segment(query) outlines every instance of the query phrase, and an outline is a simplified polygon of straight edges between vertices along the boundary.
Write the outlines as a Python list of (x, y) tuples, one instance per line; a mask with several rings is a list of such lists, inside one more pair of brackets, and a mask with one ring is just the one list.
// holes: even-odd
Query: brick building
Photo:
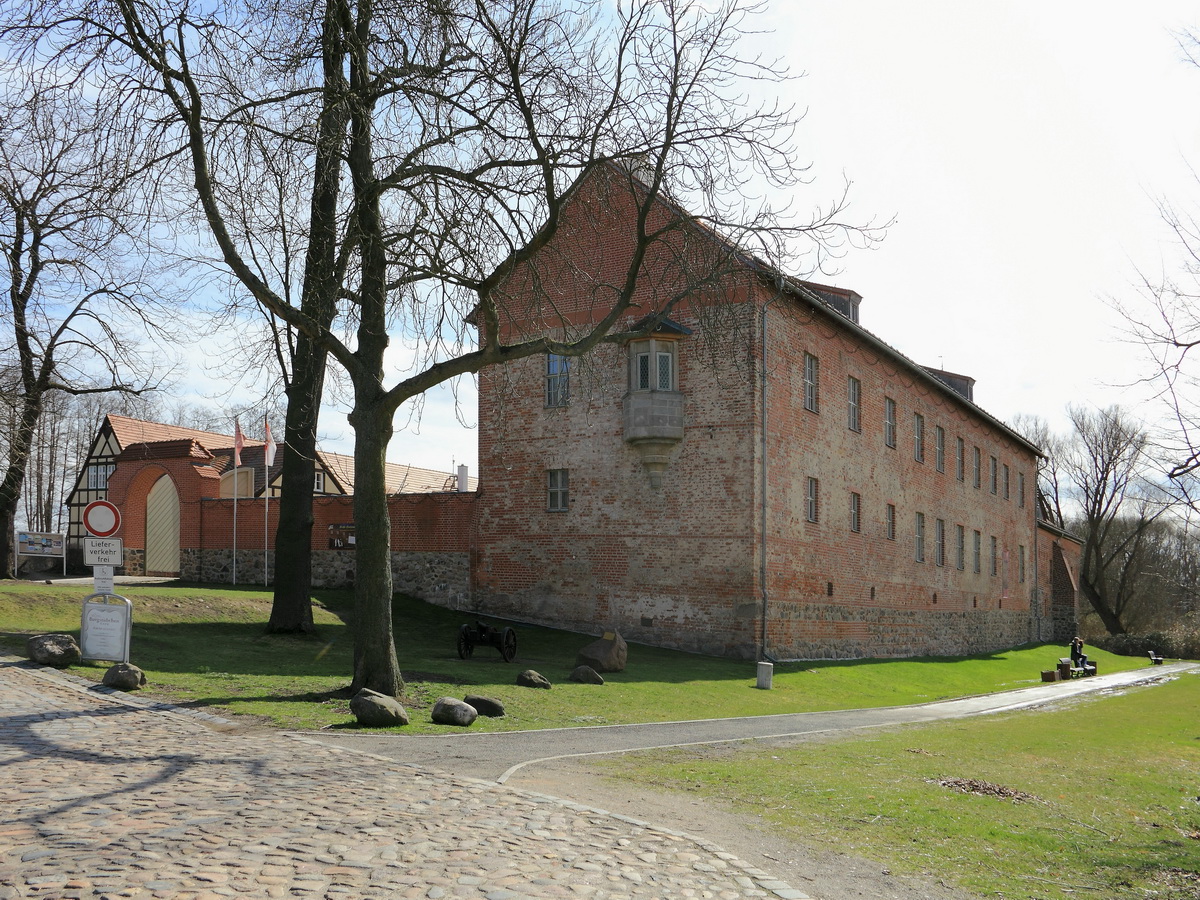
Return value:
[[(722, 655), (800, 658), (966, 654), (1061, 636), (1073, 626), (1076, 597), (1069, 575), (1077, 542), (1039, 527), (1034, 499), (1039, 449), (973, 403), (973, 379), (917, 365), (859, 324), (859, 294), (784, 277), (745, 255), (723, 273), (720, 289), (686, 290), (678, 248), (721, 243), (688, 225), (670, 248), (648, 256), (636, 315), (661, 309), (662, 297), (688, 293), (651, 337), (601, 347), (579, 360), (548, 354), (484, 371), (480, 377), (480, 488), (472, 574), (472, 605), (489, 613), (587, 631), (614, 626), (631, 640)], [(605, 310), (595, 299), (625, 276), (637, 182), (610, 173), (579, 186), (554, 241), (502, 287), (506, 330), (567, 335)], [(654, 213), (660, 222), (676, 214), (661, 205)], [(535, 302), (526, 287), (543, 286)]]
[[(125, 574), (175, 575), (190, 581), (264, 583), (271, 581), (279, 504), (268, 499), (278, 497), (282, 453), (268, 472), (263, 443), (247, 440), (235, 472), (233, 437), (108, 414), (102, 423), (68, 501), (71, 521), (67, 547), (77, 563), (82, 561), (82, 510), (91, 500), (109, 500), (121, 510), (122, 526), (115, 536), (123, 540)], [(464, 603), (466, 598), (476, 479), (467, 477), (464, 467), (456, 474), (388, 463), (387, 474), (392, 530), (392, 565), (397, 588), (443, 603)], [(314, 489), (313, 584), (336, 588), (352, 583), (354, 568), (354, 458), (318, 449)], [(236, 542), (233, 509), (237, 507)]]

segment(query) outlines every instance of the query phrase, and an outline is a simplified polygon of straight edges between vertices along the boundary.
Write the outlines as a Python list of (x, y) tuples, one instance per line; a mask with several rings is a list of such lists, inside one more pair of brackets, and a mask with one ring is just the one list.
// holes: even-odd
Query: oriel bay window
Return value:
[(677, 365), (674, 341), (652, 339), (630, 342), (630, 360), (631, 368), (630, 387), (631, 391), (675, 391), (677, 382)]

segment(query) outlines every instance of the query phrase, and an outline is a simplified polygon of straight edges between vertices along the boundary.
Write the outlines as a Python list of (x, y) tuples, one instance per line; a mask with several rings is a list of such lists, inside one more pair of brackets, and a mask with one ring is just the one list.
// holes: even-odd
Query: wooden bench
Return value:
[(1097, 668), (1095, 664), (1090, 662), (1083, 666), (1076, 666), (1070, 657), (1059, 658), (1057, 667), (1058, 677), (1063, 680), (1068, 680), (1072, 678), (1093, 676), (1097, 674)]
[(1165, 662), (1162, 656), (1156, 654), (1152, 649), (1149, 653), (1149, 658), (1152, 665), (1161, 665)]

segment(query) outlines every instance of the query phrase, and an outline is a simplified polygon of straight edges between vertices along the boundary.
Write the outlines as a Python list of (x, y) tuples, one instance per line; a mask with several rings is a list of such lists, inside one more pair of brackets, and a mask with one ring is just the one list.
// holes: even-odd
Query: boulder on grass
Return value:
[(610, 631), (578, 652), (575, 666), (587, 666), (599, 673), (624, 671), (627, 662), (628, 650), (625, 640), (616, 631)]
[(409, 725), (409, 718), (405, 709), (396, 698), (363, 687), (350, 701), (351, 710), (360, 725), (367, 727), (391, 727)]
[(552, 686), (549, 680), (534, 670), (530, 669), (522, 672), (516, 677), (516, 685), (532, 688), (550, 689)]
[(139, 689), (147, 684), (147, 680), (143, 671), (135, 665), (123, 662), (115, 664), (108, 669), (103, 677), (102, 682), (105, 686), (111, 687), (123, 691), (130, 691)]
[(478, 695), (467, 695), (462, 701), (475, 709), (479, 715), (487, 717), (504, 717), (506, 711), (503, 703), (498, 700)]
[(436, 701), (431, 711), (431, 718), (434, 723), (464, 727), (472, 724), (478, 716), (476, 708), (463, 701), (450, 697), (442, 697)]
[(568, 676), (570, 681), (578, 683), (598, 685), (603, 685), (605, 682), (603, 677), (591, 667), (586, 665), (579, 665)]
[(31, 660), (42, 665), (64, 668), (79, 662), (81, 658), (81, 651), (73, 636), (65, 634), (44, 634), (31, 637), (27, 640), (27, 652)]

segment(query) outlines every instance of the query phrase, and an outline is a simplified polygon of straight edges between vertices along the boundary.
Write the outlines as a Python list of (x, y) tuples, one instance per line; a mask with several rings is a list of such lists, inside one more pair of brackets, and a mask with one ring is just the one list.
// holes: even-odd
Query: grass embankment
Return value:
[(620, 759), (619, 777), (722, 799), (756, 814), (804, 843), (873, 858), (897, 872), (930, 874), (984, 895), (1020, 900), (1066, 900), (1073, 897), (1193, 900), (1200, 895), (1200, 675), (1186, 674), (1171, 683), (1076, 703), (1069, 709), (1024, 712), (774, 749), (741, 749), (717, 756), (684, 751), (663, 751)]
[[(814, 662), (776, 665), (773, 691), (756, 690), (754, 662), (719, 659), (633, 645), (626, 671), (609, 675), (602, 688), (567, 682), (577, 651), (592, 638), (573, 633), (517, 624), (518, 658), (507, 665), (492, 647), (477, 647), (473, 659), (459, 660), (454, 647), (458, 628), (472, 617), (398, 596), (393, 607), (397, 648), (407, 686), (403, 700), (413, 719), (408, 731), (444, 733), (455, 729), (431, 724), (426, 711), (438, 697), (480, 693), (503, 700), (509, 713), (504, 719), (479, 719), (473, 730), (508, 730), (725, 717), (909, 704), (1029, 686), (1066, 650), (1053, 644), (966, 658)], [(318, 592), (314, 616), (320, 633), (312, 637), (268, 636), (264, 632), (272, 598), (264, 589), (171, 585), (122, 586), (134, 605), (131, 660), (148, 673), (149, 692), (181, 704), (204, 706), (233, 714), (257, 716), (276, 726), (301, 729), (350, 726), (349, 700), (341, 691), (349, 680), (353, 639), (346, 621), (353, 614), (349, 592)], [(10, 582), (0, 584), (0, 641), (20, 654), (26, 635), (48, 631), (78, 633), (82, 588)], [(515, 687), (516, 673), (533, 667), (555, 683), (550, 692)], [(1103, 673), (1144, 666), (1145, 661), (1098, 652), (1095, 656)], [(106, 664), (75, 666), (73, 672), (99, 680)]]

